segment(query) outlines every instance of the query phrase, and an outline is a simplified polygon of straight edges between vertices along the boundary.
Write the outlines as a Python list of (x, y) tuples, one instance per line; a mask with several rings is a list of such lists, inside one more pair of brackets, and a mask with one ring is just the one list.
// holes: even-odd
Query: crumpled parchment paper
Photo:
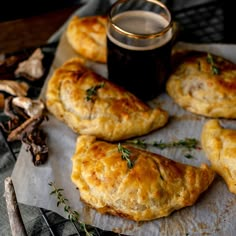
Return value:
[[(109, 230), (129, 235), (196, 235), (223, 235), (232, 236), (236, 234), (236, 196), (228, 191), (227, 187), (222, 178), (217, 176), (208, 190), (204, 192), (193, 206), (182, 209), (171, 214), (170, 216), (144, 223), (137, 223), (113, 216), (107, 215), (102, 215), (91, 209), (81, 202), (79, 198), (79, 191), (71, 181), (70, 177), (72, 166), (71, 158), (74, 152), (75, 144), (77, 135), (69, 129), (66, 125), (49, 115), (49, 121), (43, 123), (43, 127), (48, 136), (49, 156), (47, 163), (39, 167), (35, 167), (32, 162), (29, 154), (22, 148), (12, 174), (13, 181), (18, 201), (24, 204), (40, 207), (51, 210), (65, 217), (67, 217), (62, 207), (56, 207), (57, 198), (49, 194), (52, 190), (48, 183), (55, 181), (57, 187), (64, 189), (63, 194), (69, 201), (70, 206), (80, 213), (80, 220), (86, 223), (100, 228), (105, 230)], [(150, 142), (155, 141), (171, 142), (186, 138), (195, 138), (200, 140), (201, 129), (207, 118), (195, 115), (183, 110), (175, 104), (167, 94), (163, 93), (155, 99), (149, 102), (149, 106), (160, 106), (168, 111), (170, 115), (170, 119), (167, 126), (151, 134), (142, 137), (140, 138)], [(189, 152), (185, 150), (172, 148), (161, 151), (153, 147), (148, 150), (159, 153), (169, 158), (186, 164), (198, 166), (203, 162), (208, 163), (208, 162), (202, 150), (196, 150)], [(193, 45), (195, 44), (178, 43), (175, 47), (179, 47), (207, 51), (224, 56), (236, 63), (236, 45), (209, 44)], [(48, 78), (49, 79), (53, 70), (59, 66), (66, 60), (76, 55), (68, 44), (65, 36), (62, 36)], [(106, 65), (89, 62), (86, 65), (104, 76), (107, 76)], [(236, 121), (232, 120), (220, 120), (225, 127), (236, 129)], [(187, 153), (191, 154), (194, 158), (189, 159), (183, 156)], [(44, 90), (47, 84), (46, 80), (42, 93), (42, 99), (44, 96)]]

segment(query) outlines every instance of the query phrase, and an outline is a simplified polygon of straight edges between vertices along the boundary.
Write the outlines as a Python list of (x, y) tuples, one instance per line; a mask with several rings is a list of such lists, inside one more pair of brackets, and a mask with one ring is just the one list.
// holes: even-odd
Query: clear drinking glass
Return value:
[(154, 98), (164, 90), (165, 83), (170, 69), (170, 59), (174, 33), (172, 20), (170, 11), (168, 9), (164, 4), (156, 0), (119, 0), (111, 6), (108, 15), (107, 40), (107, 53), (108, 79), (125, 88), (143, 100), (149, 100)]

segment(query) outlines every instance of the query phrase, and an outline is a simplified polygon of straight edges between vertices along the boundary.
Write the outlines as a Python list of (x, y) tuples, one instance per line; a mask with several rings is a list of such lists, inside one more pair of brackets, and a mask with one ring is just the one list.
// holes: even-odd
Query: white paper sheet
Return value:
[[(79, 199), (79, 191), (71, 181), (70, 177), (72, 166), (71, 158), (73, 154), (77, 135), (70, 130), (66, 125), (49, 115), (49, 121), (43, 123), (43, 127), (48, 135), (49, 157), (47, 163), (39, 167), (35, 167), (32, 162), (29, 154), (22, 148), (12, 174), (13, 181), (18, 201), (24, 204), (40, 207), (54, 211), (63, 216), (67, 217), (62, 207), (55, 206), (57, 201), (54, 196), (50, 195), (51, 187), (47, 184), (55, 180), (56, 186), (64, 189), (63, 193), (68, 200), (71, 207), (78, 211), (81, 215), (80, 220), (86, 223), (100, 228), (105, 230), (109, 230), (129, 235), (141, 236), (146, 235), (224, 235), (230, 236), (236, 235), (236, 196), (228, 191), (227, 187), (221, 177), (217, 176), (213, 183), (207, 191), (202, 194), (194, 206), (188, 207), (175, 212), (167, 217), (144, 223), (137, 223), (113, 216), (106, 215), (102, 215), (91, 209), (82, 203)], [(175, 104), (168, 95), (164, 93), (149, 103), (152, 106), (160, 106), (168, 111), (170, 115), (170, 119), (167, 126), (151, 134), (141, 137), (148, 141), (164, 141), (171, 142), (186, 138), (195, 138), (200, 140), (201, 130), (206, 118), (189, 113), (185, 111)], [(151, 147), (149, 150), (163, 155), (174, 160), (192, 165), (198, 166), (203, 162), (208, 163), (202, 150), (195, 150), (189, 153), (194, 157), (190, 159), (185, 158), (186, 150), (174, 149), (168, 149), (161, 151)], [(236, 45), (222, 45), (218, 44), (204, 45), (196, 45), (192, 44), (178, 43), (178, 47), (208, 51), (228, 58), (236, 63)], [(49, 78), (54, 69), (61, 65), (64, 61), (76, 55), (67, 42), (65, 37), (63, 36), (58, 47), (55, 58), (48, 77)], [(106, 65), (94, 63), (88, 63), (88, 66), (104, 76), (107, 76)], [(220, 120), (225, 127), (236, 129), (236, 121), (230, 120)], [(42, 96), (47, 83), (46, 82), (42, 91)]]

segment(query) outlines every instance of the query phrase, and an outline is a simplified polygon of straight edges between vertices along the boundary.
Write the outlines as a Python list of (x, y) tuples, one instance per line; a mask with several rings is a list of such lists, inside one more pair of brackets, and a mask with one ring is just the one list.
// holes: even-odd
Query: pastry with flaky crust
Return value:
[(236, 194), (236, 130), (222, 128), (218, 120), (208, 120), (203, 127), (201, 138), (202, 146), (206, 154), (212, 165), (212, 167), (219, 175), (223, 177), (229, 189), (232, 193)]
[(185, 52), (179, 53), (180, 57), (178, 57), (177, 64), (174, 65), (173, 71), (167, 82), (166, 89), (168, 93), (178, 105), (191, 112), (201, 115), (214, 118), (222, 117), (223, 118), (236, 118), (236, 64), (229, 61), (224, 58), (204, 52), (189, 51)]
[(99, 62), (104, 63), (106, 62), (106, 30), (107, 20), (106, 16), (90, 16), (82, 17), (74, 16), (69, 22), (67, 27), (66, 32), (67, 39), (69, 43), (76, 52), (82, 56), (88, 59)]
[[(205, 163), (200, 167), (195, 167), (173, 161), (162, 156), (126, 145), (121, 145), (113, 144), (103, 141), (99, 141), (93, 136), (82, 135), (77, 138), (76, 149), (72, 159), (73, 164), (71, 177), (72, 181), (79, 189), (81, 199), (89, 205), (101, 213), (108, 213), (136, 221), (146, 221), (162, 217), (167, 216), (174, 211), (194, 204), (201, 193), (207, 189), (214, 179), (215, 173)], [(122, 157), (124, 149), (126, 150), (126, 158)]]
[(69, 60), (59, 68), (55, 70), (51, 78), (49, 79), (46, 91), (46, 104), (47, 108), (54, 116), (63, 121), (77, 133), (84, 134), (93, 135), (101, 139), (109, 141), (115, 141), (143, 135), (162, 127), (168, 122), (168, 113), (158, 108), (150, 108), (131, 93), (116, 85), (85, 67), (79, 58), (74, 58)]

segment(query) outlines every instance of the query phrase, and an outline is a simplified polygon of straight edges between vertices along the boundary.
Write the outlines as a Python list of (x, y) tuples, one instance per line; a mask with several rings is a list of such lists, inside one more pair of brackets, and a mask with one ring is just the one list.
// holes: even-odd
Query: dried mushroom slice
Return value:
[(48, 157), (48, 147), (46, 143), (46, 136), (45, 132), (39, 128), (43, 121), (48, 119), (47, 116), (43, 115), (38, 115), (40, 116), (35, 116), (28, 119), (19, 126), (10, 132), (10, 133), (7, 138), (7, 141), (10, 142), (14, 141), (19, 140), (24, 144), (26, 145), (26, 151), (29, 151), (31, 154), (33, 163), (37, 166), (42, 164), (45, 163)]
[(0, 91), (3, 91), (14, 96), (27, 96), (28, 88), (29, 90), (29, 85), (27, 83), (23, 82), (14, 81), (10, 80), (0, 80)]
[(15, 75), (24, 77), (32, 81), (40, 79), (44, 74), (44, 68), (42, 60), (43, 60), (44, 56), (40, 48), (37, 48), (30, 57), (26, 60), (19, 63), (17, 68), (15, 71)]
[(25, 113), (30, 117), (41, 115), (43, 112), (45, 107), (44, 103), (40, 100), (34, 100), (27, 97), (14, 97), (12, 101), (12, 102), (14, 105), (24, 109)]
[(4, 105), (5, 101), (4, 94), (0, 93), (0, 109), (4, 109)]

